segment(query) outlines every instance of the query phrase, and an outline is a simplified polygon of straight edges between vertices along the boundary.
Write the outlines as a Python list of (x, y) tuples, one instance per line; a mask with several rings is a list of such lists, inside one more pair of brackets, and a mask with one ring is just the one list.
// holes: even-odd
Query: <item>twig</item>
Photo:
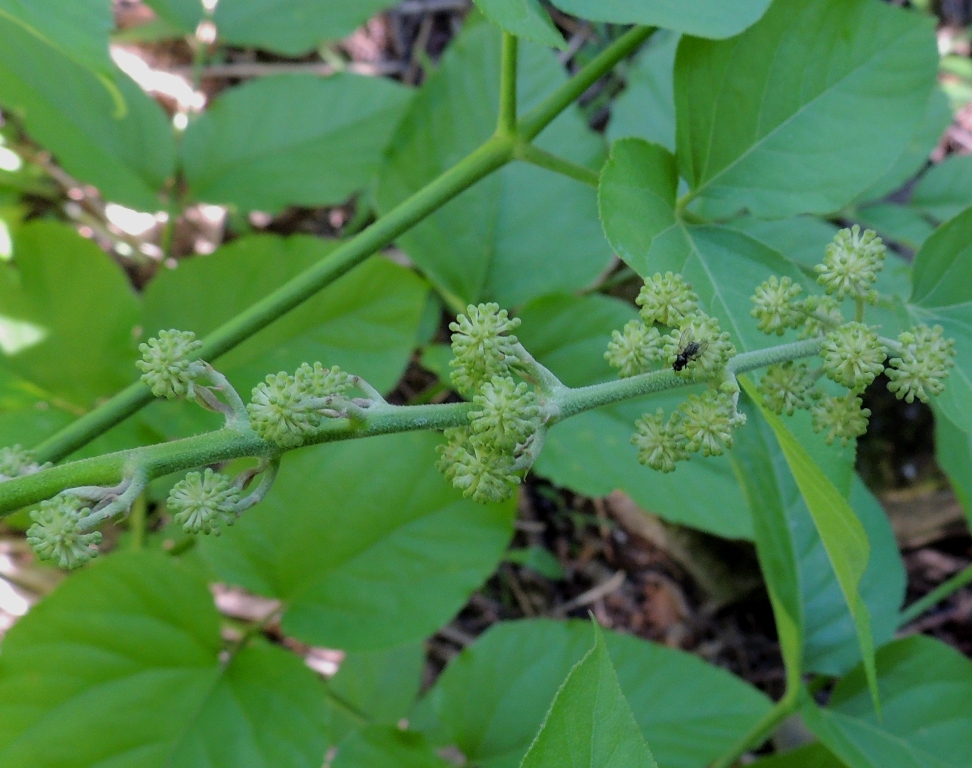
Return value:
[(554, 608), (549, 612), (551, 617), (561, 617), (576, 609), (590, 604), (604, 597), (618, 589), (625, 582), (626, 574), (622, 571), (618, 571), (609, 579), (577, 596), (573, 599), (561, 605)]

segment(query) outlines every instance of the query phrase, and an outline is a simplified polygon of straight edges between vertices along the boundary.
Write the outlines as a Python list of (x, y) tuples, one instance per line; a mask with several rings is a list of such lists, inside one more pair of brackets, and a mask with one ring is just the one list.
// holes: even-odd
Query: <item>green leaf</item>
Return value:
[[(529, 747), (565, 677), (589, 650), (594, 639), (592, 626), (587, 622), (538, 619), (496, 624), (452, 661), (418, 708), (411, 721), (412, 727), (427, 731), (434, 744), (456, 744), (470, 762), (482, 768), (516, 768)], [(734, 743), (768, 711), (771, 704), (764, 695), (728, 673), (693, 656), (628, 635), (605, 632), (605, 642), (623, 694), (658, 762), (667, 768), (703, 768)]]
[(505, 561), (526, 567), (551, 580), (561, 580), (565, 578), (565, 573), (559, 561), (549, 550), (540, 546), (533, 546), (526, 548), (509, 550), (506, 554)]
[(436, 755), (421, 734), (386, 726), (377, 726), (368, 728), (351, 736), (341, 743), (337, 756), (330, 764), (331, 768), (451, 768), (454, 764), (446, 761)]
[[(726, 457), (694, 458), (669, 475), (654, 472), (639, 464), (631, 438), (636, 420), (645, 412), (676, 407), (685, 393), (674, 393), (631, 401), (583, 413), (555, 425), (549, 433), (534, 471), (559, 485), (595, 498), (620, 489), (641, 506), (669, 520), (730, 538), (752, 538), (750, 516)], [(563, 296), (548, 297), (527, 305), (518, 315), (523, 321), (517, 332), (518, 338), (546, 366), (570, 386), (577, 387), (616, 379), (616, 374), (603, 359), (612, 332), (637, 316), (634, 306), (613, 298), (594, 295), (582, 298)]]
[(637, 57), (627, 72), (625, 89), (612, 105), (610, 121), (606, 131), (608, 138), (612, 141), (628, 137), (639, 137), (658, 144), (670, 151), (675, 150), (675, 112), (673, 82), (675, 56), (680, 37), (676, 34), (658, 31), (653, 36), (646, 47)]
[(891, 203), (870, 205), (857, 209), (853, 217), (865, 228), (873, 229), (886, 240), (892, 241), (912, 250), (918, 250), (936, 228), (911, 207)]
[(929, 157), (954, 117), (948, 98), (941, 88), (934, 88), (930, 95), (923, 120), (918, 126), (910, 143), (904, 150), (892, 167), (858, 196), (858, 200), (863, 202), (883, 198), (899, 189), (922, 170), (929, 161)]
[(347, 36), (378, 12), (394, 4), (394, 0), (223, 0), (216, 6), (215, 21), (221, 42), (235, 45), (261, 48), (294, 57), (308, 52), (328, 40), (336, 40)]
[(419, 693), (425, 660), (425, 650), (422, 642), (406, 646), (378, 651), (364, 651), (347, 654), (338, 671), (327, 683), (329, 694), (329, 715), (328, 733), (335, 742), (341, 742), (349, 733), (359, 730), (364, 722), (374, 725), (395, 726), (409, 714)]
[(428, 433), (413, 433), (326, 445), (287, 455), (272, 493), (221, 538), (201, 541), (203, 554), (221, 579), (284, 602), (283, 629), (288, 634), (315, 645), (350, 650), (374, 650), (399, 646), (426, 637), (451, 618), (498, 565), (512, 535), (513, 503), (482, 505), (462, 498), (435, 469), (437, 437)]
[(972, 155), (951, 155), (939, 164), (932, 167), (919, 181), (910, 200), (910, 204), (940, 222), (953, 218), (972, 204)]
[(94, 765), (201, 768), (272, 765), (281, 768), (320, 768), (327, 744), (323, 730), (324, 688), (298, 657), (264, 643), (249, 647), (228, 659), (221, 658), (220, 620), (205, 582), (161, 554), (129, 553), (113, 556), (67, 580), (7, 634), (0, 657), (0, 762), (6, 765), (87, 768)]
[[(824, 219), (813, 216), (804, 215), (780, 220), (764, 220), (751, 216), (744, 216), (731, 221), (730, 225), (782, 254), (803, 267), (811, 269), (824, 260), (826, 246), (831, 243), (840, 228)], [(815, 280), (815, 275), (806, 281), (808, 282)]]
[(541, 45), (564, 49), (568, 46), (562, 35), (553, 23), (547, 11), (543, 9), (538, 0), (475, 0), (476, 5), (487, 18), (508, 33)]
[[(97, 186), (107, 199), (140, 210), (155, 211), (162, 207), (157, 194), (173, 173), (175, 160), (175, 145), (168, 119), (160, 106), (114, 66), (106, 74), (96, 75), (5, 17), (0, 16), (0, 37), (4, 42), (0, 54), (0, 104), (19, 116), (31, 137), (54, 153), (60, 165), (74, 177)], [(124, 110), (119, 110), (119, 98), (124, 100)]]
[(755, 768), (845, 768), (844, 764), (838, 760), (820, 744), (812, 744), (807, 746), (798, 748), (790, 751), (757, 761), (751, 765)]
[(553, 0), (555, 6), (568, 13), (588, 20), (624, 24), (637, 24), (660, 27), (701, 37), (724, 38), (738, 34), (758, 20), (766, 12), (771, 0), (737, 0), (731, 4), (718, 0), (699, 0), (689, 5), (677, 0), (657, 0), (647, 3), (642, 0)]
[(72, 227), (52, 222), (34, 221), (20, 228), (14, 241), (15, 261), (0, 264), (0, 364), (56, 397), (60, 397), (77, 407), (86, 408), (97, 398), (109, 395), (135, 379), (135, 334), (139, 319), (139, 303), (124, 273), (94, 243), (81, 237)]
[(936, 456), (937, 462), (947, 475), (952, 488), (964, 511), (971, 528), (972, 526), (972, 435), (962, 430), (936, 409), (935, 418), (935, 436)]
[[(477, 183), (397, 240), (400, 245), (456, 309), (489, 299), (511, 308), (540, 295), (560, 291), (569, 292), (591, 284), (609, 263), (612, 255), (597, 226), (595, 193), (585, 185), (544, 169), (517, 162)], [(380, 212), (386, 212), (428, 183), (482, 143), (492, 133), (497, 109), (500, 31), (482, 22), (466, 29), (452, 44), (413, 102), (395, 135), (378, 185), (377, 202)], [(594, 169), (603, 161), (603, 141), (588, 129), (577, 108), (570, 108), (544, 131), (537, 146)], [(566, 76), (552, 52), (524, 43), (519, 52), (519, 94), (521, 109), (527, 110), (564, 81)]]
[[(156, 12), (160, 18), (188, 34), (193, 34), (203, 18), (203, 8), (201, 0), (144, 0), (146, 4)], [(227, 0), (227, 4), (231, 4), (234, 0)]]
[[(335, 365), (363, 377), (383, 392), (393, 387), (406, 366), (412, 350), (427, 291), (422, 281), (408, 270), (376, 257), (344, 276), (218, 360), (218, 366), (245, 395), (268, 374), (283, 370), (292, 371), (303, 362), (319, 361), (328, 366)], [(260, 235), (240, 239), (210, 255), (182, 261), (176, 269), (162, 271), (145, 290), (146, 337), (168, 327), (194, 331), (202, 337), (312, 265), (328, 257), (334, 243), (306, 236), (283, 237)]]
[(325, 78), (308, 75), (284, 75), (257, 79), (222, 94), (186, 132), (183, 147), (185, 171), (191, 194), (198, 200), (233, 204), (244, 210), (278, 211), (288, 205), (320, 206), (342, 203), (355, 191), (365, 188), (375, 175), (388, 142), (410, 98), (409, 90), (388, 79), (343, 74)]
[(43, 4), (29, 0), (0, 0), (0, 19), (19, 27), (19, 33), (29, 35), (80, 65), (96, 73), (106, 75), (113, 69), (108, 49), (110, 32), (115, 25), (110, 3), (97, 1), (79, 2), (75, 0), (49, 0)]
[(760, 397), (754, 386), (743, 377), (741, 382), (748, 394), (756, 400), (763, 418), (767, 421), (776, 437), (817, 529), (853, 620), (875, 707), (879, 706), (874, 663), (874, 647), (869, 610), (860, 593), (861, 580), (866, 570), (870, 553), (870, 545), (866, 531), (847, 501), (778, 416), (762, 406)]
[(945, 335), (955, 339), (957, 355), (944, 391), (935, 401), (949, 419), (964, 431), (972, 433), (972, 410), (967, 406), (972, 400), (972, 208), (969, 208), (939, 228), (925, 243), (915, 258), (913, 265), (913, 288), (907, 311), (916, 323), (941, 324), (945, 330)]
[(521, 768), (559, 768), (566, 765), (578, 768), (658, 768), (622, 691), (601, 628), (594, 625), (595, 646), (570, 672), (557, 694), (542, 726), (521, 764)]
[(878, 653), (877, 661), (883, 713), (878, 717), (871, 706), (864, 673), (859, 669), (839, 682), (833, 692), (827, 709), (820, 709), (808, 700), (803, 709), (804, 720), (822, 741), (848, 768), (966, 768), (972, 761), (972, 663), (954, 649), (929, 637), (915, 636), (889, 644)]
[[(760, 21), (736, 39), (718, 42), (686, 38), (680, 44), (674, 72), (679, 170), (691, 188), (691, 195), (732, 202), (763, 218), (779, 218), (805, 212), (828, 213), (850, 202), (893, 164), (911, 140), (926, 111), (929, 95), (936, 82), (937, 56), (932, 19), (871, 0), (778, 0)], [(881, 124), (881, 141), (874, 141), (875, 124)]]

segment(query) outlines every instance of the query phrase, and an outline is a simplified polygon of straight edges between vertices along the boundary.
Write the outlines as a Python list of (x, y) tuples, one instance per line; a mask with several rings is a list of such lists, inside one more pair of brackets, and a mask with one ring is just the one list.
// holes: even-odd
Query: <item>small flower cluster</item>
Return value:
[[(827, 295), (798, 299), (803, 287), (786, 278), (771, 277), (757, 288), (752, 298), (754, 306), (752, 313), (762, 331), (782, 335), (786, 329), (800, 329), (802, 338), (822, 338), (820, 369), (812, 370), (805, 364), (786, 363), (769, 367), (760, 382), (765, 405), (777, 413), (793, 414), (796, 409), (810, 409), (814, 429), (824, 433), (828, 444), (838, 439), (845, 445), (865, 432), (870, 411), (862, 406), (861, 393), (885, 370), (890, 380), (889, 388), (900, 398), (927, 400), (929, 394), (940, 394), (954, 354), (954, 342), (944, 339), (941, 327), (918, 326), (898, 337), (899, 354), (887, 362), (888, 344), (879, 337), (877, 330), (859, 320), (846, 322), (839, 303), (847, 298), (856, 301), (859, 319), (865, 303), (877, 303), (875, 284), (887, 253), (881, 239), (871, 229), (863, 232), (856, 226), (839, 231), (827, 249), (823, 263), (814, 268)], [(826, 396), (816, 383), (822, 374), (849, 391), (844, 395)]]
[(252, 429), (263, 439), (285, 449), (300, 447), (310, 437), (317, 433), (326, 418), (342, 415), (340, 409), (342, 399), (353, 386), (354, 378), (337, 367), (325, 368), (319, 362), (311, 366), (304, 362), (293, 375), (283, 372), (268, 375), (264, 381), (252, 390), (251, 402), (246, 406)]
[(510, 497), (521, 480), (521, 473), (532, 464), (530, 450), (536, 445), (537, 433), (542, 427), (542, 410), (539, 396), (527, 382), (515, 382), (513, 375), (520, 372), (526, 355), (512, 332), (520, 323), (495, 303), (471, 306), (450, 325), (454, 358), (451, 364), (453, 382), (460, 392), (471, 398), (473, 407), (468, 414), (469, 425), (445, 430), (446, 443), (439, 447), (440, 458), (436, 467), (466, 496), (480, 502), (501, 501)]
[(0, 448), (0, 482), (38, 472), (42, 467), (34, 459), (33, 453), (19, 445)]
[(101, 542), (102, 534), (97, 531), (87, 532), (80, 524), (89, 510), (79, 498), (63, 494), (40, 503), (39, 508), (30, 513), (33, 523), (27, 531), (27, 541), (39, 558), (55, 562), (61, 568), (74, 570), (98, 555), (97, 545)]
[(232, 526), (238, 517), (240, 510), (240, 489), (235, 485), (230, 477), (207, 468), (204, 473), (190, 472), (171, 489), (167, 504), (169, 511), (173, 513), (174, 520), (188, 533), (197, 533), (220, 535), (220, 524)]
[(141, 379), (151, 390), (153, 395), (170, 399), (183, 398), (194, 399), (194, 381), (206, 371), (205, 364), (193, 358), (203, 345), (192, 331), (162, 330), (157, 336), (140, 345), (139, 349), (143, 358), (135, 363), (143, 373)]

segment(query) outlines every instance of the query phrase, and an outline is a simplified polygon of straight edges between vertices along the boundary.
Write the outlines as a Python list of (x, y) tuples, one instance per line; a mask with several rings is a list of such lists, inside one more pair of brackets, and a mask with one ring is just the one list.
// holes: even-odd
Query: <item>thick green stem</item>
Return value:
[(512, 137), (516, 134), (517, 112), (517, 79), (518, 41), (516, 37), (504, 31), (503, 35), (501, 67), (499, 115), (496, 134)]
[(517, 146), (515, 153), (516, 159), (544, 168), (597, 188), (599, 184), (599, 175), (596, 171), (558, 156), (527, 143), (522, 143)]
[(731, 768), (741, 756), (749, 750), (762, 744), (787, 717), (794, 712), (799, 701), (799, 688), (789, 690), (779, 702), (741, 738), (723, 755), (713, 762), (709, 768)]
[[(307, 299), (382, 248), (463, 191), (511, 160), (517, 141), (513, 136), (493, 136), (473, 153), (340, 247), (320, 263), (310, 268), (206, 337), (199, 356), (211, 362)], [(636, 28), (627, 33), (588, 64), (519, 122), (517, 129), (520, 138), (532, 139), (592, 84), (638, 47), (654, 30), (649, 28)], [(78, 449), (151, 402), (151, 392), (140, 383), (135, 383), (35, 448), (39, 462), (58, 461)], [(508, 94), (515, 84), (502, 87)]]
[(603, 51), (566, 83), (536, 107), (523, 116), (518, 125), (518, 132), (521, 138), (530, 142), (562, 112), (616, 64), (638, 49), (655, 31), (655, 27), (635, 27), (627, 32)]
[[(51, 497), (64, 490), (84, 486), (115, 486), (138, 468), (148, 479), (240, 457), (276, 458), (282, 453), (278, 447), (261, 439), (248, 428), (225, 428), (204, 435), (63, 464), (34, 474), (0, 483), (0, 516)], [(363, 410), (359, 418), (330, 420), (307, 444), (313, 444), (417, 430), (440, 430), (466, 424), (471, 403), (453, 403), (438, 405), (395, 406), (379, 404)], [(547, 379), (548, 371), (537, 363), (536, 372), (547, 390), (552, 423), (588, 410), (661, 391), (697, 384), (698, 380), (680, 375), (669, 368), (625, 379), (573, 389)], [(728, 367), (732, 373), (739, 373), (776, 363), (817, 354), (821, 341), (810, 340), (742, 354), (735, 356)]]
[(960, 589), (972, 582), (972, 566), (969, 566), (947, 580), (926, 595), (915, 602), (902, 612), (899, 622), (899, 627), (903, 627), (916, 619), (928, 610), (944, 600)]

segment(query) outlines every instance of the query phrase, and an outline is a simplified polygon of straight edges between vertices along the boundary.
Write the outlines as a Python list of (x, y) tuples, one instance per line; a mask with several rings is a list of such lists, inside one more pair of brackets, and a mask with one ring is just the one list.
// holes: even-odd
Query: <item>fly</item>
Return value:
[(673, 366), (674, 371), (679, 372), (683, 370), (690, 362), (704, 354), (708, 347), (708, 342), (704, 340), (700, 342), (695, 340), (691, 328), (687, 327), (683, 331), (680, 338), (678, 351)]

